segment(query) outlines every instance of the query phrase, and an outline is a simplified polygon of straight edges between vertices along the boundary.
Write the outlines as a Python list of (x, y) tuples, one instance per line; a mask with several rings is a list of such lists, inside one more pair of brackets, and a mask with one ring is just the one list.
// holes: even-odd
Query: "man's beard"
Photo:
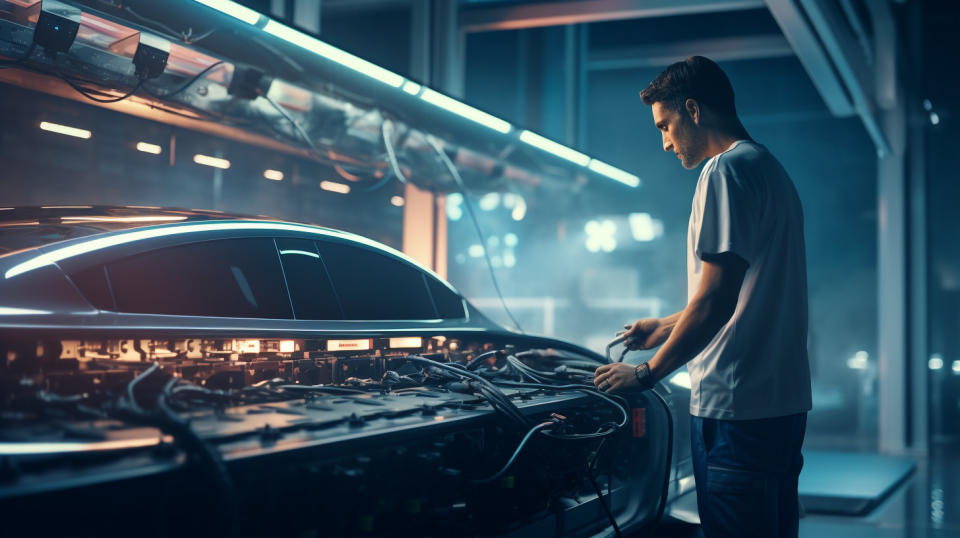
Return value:
[(690, 143), (679, 153), (682, 166), (686, 169), (692, 169), (698, 166), (704, 159), (707, 144), (705, 137), (693, 135), (690, 138)]

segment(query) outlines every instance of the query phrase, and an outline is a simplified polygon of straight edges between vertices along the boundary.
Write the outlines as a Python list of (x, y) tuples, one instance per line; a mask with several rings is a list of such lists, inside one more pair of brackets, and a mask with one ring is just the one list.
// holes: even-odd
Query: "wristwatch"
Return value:
[(641, 389), (642, 390), (649, 390), (654, 386), (655, 380), (650, 370), (648, 363), (645, 362), (639, 365), (635, 368), (635, 374)]

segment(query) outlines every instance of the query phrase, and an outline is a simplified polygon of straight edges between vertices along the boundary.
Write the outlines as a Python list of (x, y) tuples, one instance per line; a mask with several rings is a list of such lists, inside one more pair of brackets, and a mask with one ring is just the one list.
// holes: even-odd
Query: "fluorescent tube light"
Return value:
[(206, 166), (222, 169), (229, 169), (231, 164), (228, 160), (224, 159), (201, 154), (196, 154), (193, 159), (195, 163)]
[(403, 90), (408, 93), (412, 95), (417, 95), (421, 91), (422, 87), (420, 84), (410, 81), (406, 81), (403, 86)]
[(315, 38), (275, 21), (271, 20), (262, 29), (267, 33), (345, 66), (394, 87), (400, 87), (404, 82), (403, 77), (377, 65), (328, 44)]
[(162, 152), (162, 147), (158, 145), (145, 142), (137, 142), (136, 149), (139, 151), (151, 154), (157, 155)]
[(275, 181), (280, 181), (284, 179), (284, 172), (277, 170), (268, 169), (264, 171), (264, 178)]
[(580, 152), (541, 136), (531, 131), (524, 130), (520, 134), (520, 140), (530, 145), (558, 156), (581, 166), (586, 166), (590, 161), (590, 157)]
[(229, 0), (195, 0), (196, 2), (207, 6), (230, 16), (248, 24), (255, 25), (260, 21), (261, 14), (254, 10)]
[(348, 194), (350, 191), (350, 186), (345, 184), (324, 180), (326, 181), (322, 181), (320, 185), (321, 189), (332, 192), (343, 194)]
[(497, 131), (506, 134), (512, 129), (510, 123), (478, 109), (426, 87), (425, 86), (420, 96), (423, 100)]
[(631, 187), (638, 187), (640, 184), (640, 178), (634, 175), (612, 166), (596, 159), (592, 159), (589, 164), (589, 169), (597, 173), (608, 177)]
[(84, 139), (89, 139), (92, 135), (91, 131), (54, 123), (44, 121), (39, 124), (40, 129), (51, 132)]

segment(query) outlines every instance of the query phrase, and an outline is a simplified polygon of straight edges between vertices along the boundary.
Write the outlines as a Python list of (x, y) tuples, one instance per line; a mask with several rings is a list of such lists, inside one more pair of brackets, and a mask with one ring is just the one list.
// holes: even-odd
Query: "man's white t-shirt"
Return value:
[(811, 407), (810, 375), (807, 351), (808, 308), (802, 207), (794, 185), (781, 165), (765, 147), (752, 141), (738, 140), (726, 151), (710, 159), (701, 171), (692, 207), (688, 231), (688, 301), (699, 288), (703, 255), (733, 253), (748, 263), (734, 314), (709, 343), (688, 365), (692, 387), (690, 411), (693, 416), (718, 419), (741, 420), (776, 417), (808, 411)]

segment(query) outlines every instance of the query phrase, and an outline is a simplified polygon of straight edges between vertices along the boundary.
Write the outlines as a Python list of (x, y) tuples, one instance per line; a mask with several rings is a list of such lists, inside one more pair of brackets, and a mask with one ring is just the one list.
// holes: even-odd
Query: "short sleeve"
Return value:
[(699, 209), (700, 225), (696, 235), (694, 245), (696, 256), (702, 260), (704, 255), (734, 253), (747, 262), (752, 263), (756, 245), (755, 240), (758, 235), (759, 209), (755, 194), (749, 187), (743, 176), (737, 173), (735, 167), (725, 162), (718, 162), (708, 174), (699, 200), (702, 204)]

